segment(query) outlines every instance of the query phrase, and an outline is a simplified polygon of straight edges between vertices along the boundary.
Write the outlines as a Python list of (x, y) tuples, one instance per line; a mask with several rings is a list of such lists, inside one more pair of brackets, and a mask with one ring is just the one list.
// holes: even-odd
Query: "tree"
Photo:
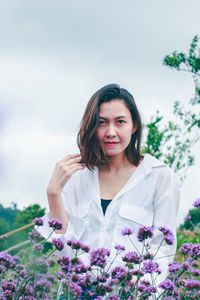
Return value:
[(199, 141), (200, 137), (200, 113), (192, 112), (191, 108), (200, 103), (200, 53), (199, 38), (195, 36), (190, 46), (189, 53), (187, 54), (180, 52), (174, 51), (172, 55), (168, 55), (164, 58), (163, 63), (164, 65), (179, 71), (186, 71), (193, 75), (195, 90), (194, 97), (189, 102), (190, 109), (186, 109), (177, 100), (174, 104), (174, 113), (178, 120), (178, 124), (174, 122), (170, 121), (163, 126), (162, 123), (163, 117), (157, 112), (156, 116), (151, 118), (150, 122), (144, 126), (146, 133), (146, 140), (143, 148), (143, 152), (149, 153), (168, 164), (175, 172), (177, 172), (181, 180), (185, 180), (187, 169), (194, 164), (194, 157), (191, 152), (191, 147)]
[(39, 204), (34, 204), (29, 206), (23, 210), (18, 212), (18, 213), (15, 220), (14, 225), (15, 228), (18, 228), (24, 225), (31, 223), (34, 219), (34, 218), (38, 217), (42, 217), (45, 213), (45, 208), (41, 208)]

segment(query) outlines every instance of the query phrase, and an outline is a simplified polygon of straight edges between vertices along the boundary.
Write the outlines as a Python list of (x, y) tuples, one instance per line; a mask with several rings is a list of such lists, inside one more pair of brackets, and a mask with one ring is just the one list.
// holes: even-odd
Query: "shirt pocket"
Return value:
[(153, 213), (150, 211), (141, 207), (130, 204), (124, 204), (126, 205), (122, 205), (119, 211), (119, 219), (121, 224), (129, 225), (129, 224), (135, 227), (135, 225), (146, 226), (152, 226), (153, 224)]
[[(114, 231), (113, 241), (112, 245), (112, 249), (117, 244), (124, 245), (127, 252), (128, 251), (135, 251), (133, 244), (136, 246), (140, 253), (141, 253), (142, 247), (143, 244), (137, 240), (137, 234), (140, 227), (145, 226), (152, 226), (153, 224), (153, 213), (142, 207), (137, 206), (130, 204), (126, 204), (121, 206), (118, 216)], [(127, 236), (123, 236), (122, 234), (122, 230), (126, 228), (128, 228), (132, 229), (133, 233), (129, 239)]]

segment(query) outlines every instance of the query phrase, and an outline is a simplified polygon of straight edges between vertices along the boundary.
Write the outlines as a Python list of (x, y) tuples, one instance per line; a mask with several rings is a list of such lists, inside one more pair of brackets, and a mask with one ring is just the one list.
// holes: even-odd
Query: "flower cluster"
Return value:
[(140, 228), (137, 235), (138, 240), (141, 242), (148, 238), (152, 238), (153, 236), (153, 231), (152, 227), (148, 226), (144, 226)]
[(100, 266), (98, 267), (104, 268), (106, 264), (106, 256), (109, 256), (110, 255), (110, 251), (109, 250), (104, 248), (99, 248), (101, 249), (93, 250), (91, 253), (90, 258), (90, 262), (91, 266), (95, 265), (96, 266)]
[(62, 228), (62, 222), (61, 221), (57, 219), (53, 219), (53, 220), (48, 221), (49, 227), (53, 228), (53, 230), (61, 230)]
[(43, 226), (44, 222), (42, 218), (41, 217), (39, 218), (36, 217), (33, 221), (33, 224), (39, 226)]
[[(139, 228), (135, 238), (130, 237), (133, 233), (132, 228), (125, 228), (122, 232), (121, 239), (128, 239), (127, 252), (123, 245), (118, 244), (113, 247), (112, 251), (105, 248), (92, 249), (88, 246), (77, 240), (71, 239), (65, 242), (59, 238), (53, 238), (51, 243), (54, 250), (50, 249), (44, 257), (44, 253), (46, 249), (43, 238), (35, 229), (28, 235), (33, 244), (32, 251), (27, 250), (20, 251), (18, 256), (12, 256), (5, 252), (0, 252), (1, 296), (2, 300), (11, 300), (15, 298), (20, 300), (49, 299), (59, 299), (58, 290), (59, 281), (62, 281), (62, 294), (61, 298), (70, 300), (87, 299), (95, 300), (106, 299), (115, 300), (122, 299), (127, 300), (138, 299), (145, 300), (150, 298), (171, 300), (174, 299), (199, 299), (200, 295), (200, 279), (199, 281), (200, 272), (198, 260), (200, 257), (200, 243), (184, 243), (178, 252), (186, 258), (183, 262), (171, 262), (168, 267), (169, 275), (166, 279), (157, 286), (155, 284), (158, 276), (161, 272), (158, 263), (154, 261), (155, 254), (152, 249), (150, 240), (154, 237), (153, 227), (147, 226), (143, 226)], [(174, 236), (170, 229), (160, 225), (159, 231), (166, 243), (164, 247), (170, 247), (174, 240)], [(58, 257), (52, 253), (56, 250), (61, 251), (70, 250), (68, 247), (72, 248), (73, 257), (63, 256)], [(49, 221), (49, 226), (54, 230), (60, 230), (63, 224), (57, 219)], [(33, 223), (38, 226), (43, 226), (43, 218), (36, 218)], [(137, 245), (133, 245), (135, 240), (141, 242), (141, 248)], [(84, 252), (84, 258), (88, 256), (87, 260), (82, 261), (80, 257)], [(163, 243), (155, 249), (156, 254)], [(134, 247), (132, 252), (129, 247), (131, 243)], [(115, 259), (121, 263), (117, 265)], [(197, 202), (195, 207), (200, 207)], [(140, 253), (139, 249), (143, 249)]]

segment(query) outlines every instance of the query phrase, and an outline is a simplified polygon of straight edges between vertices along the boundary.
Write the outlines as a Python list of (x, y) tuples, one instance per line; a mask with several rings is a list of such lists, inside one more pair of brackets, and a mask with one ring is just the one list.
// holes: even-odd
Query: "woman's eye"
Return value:
[(99, 125), (104, 125), (105, 123), (105, 121), (101, 120), (99, 120)]
[(125, 123), (125, 121), (123, 120), (118, 120), (118, 123), (121, 124)]

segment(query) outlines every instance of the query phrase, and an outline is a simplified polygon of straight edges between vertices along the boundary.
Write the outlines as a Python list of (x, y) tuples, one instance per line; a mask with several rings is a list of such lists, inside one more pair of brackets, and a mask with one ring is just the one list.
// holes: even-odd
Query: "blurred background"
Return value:
[[(177, 117), (173, 113), (174, 102), (178, 101), (185, 106), (194, 95), (194, 82), (192, 74), (188, 72), (180, 72), (163, 65), (164, 57), (176, 50), (187, 52), (194, 36), (199, 34), (200, 22), (199, 18), (200, 4), (199, 0), (171, 0), (165, 1), (153, 0), (149, 1), (121, 0), (62, 0), (56, 1), (20, 0), (16, 1), (1, 0), (0, 7), (0, 186), (2, 206), (23, 209), (29, 205), (38, 204), (43, 208), (48, 208), (46, 189), (49, 179), (57, 161), (68, 154), (77, 153), (76, 136), (86, 104), (93, 93), (104, 85), (111, 83), (117, 83), (131, 92), (136, 100), (144, 124), (149, 123), (158, 110), (163, 117), (162, 122), (167, 124), (169, 120), (176, 121)], [(194, 202), (199, 196), (200, 147), (198, 142), (190, 149), (195, 158), (194, 165), (188, 168), (185, 179), (181, 186), (181, 201), (177, 223), (181, 223)]]

